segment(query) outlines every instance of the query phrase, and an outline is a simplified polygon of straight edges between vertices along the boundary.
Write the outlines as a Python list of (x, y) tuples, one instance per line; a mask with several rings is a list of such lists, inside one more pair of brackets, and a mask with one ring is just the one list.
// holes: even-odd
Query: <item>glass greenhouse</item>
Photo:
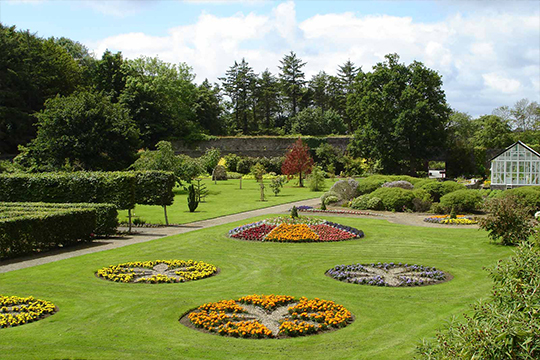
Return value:
[(509, 147), (503, 152), (491, 159), (491, 185), (500, 188), (508, 188), (531, 185), (540, 185), (540, 154), (520, 141), (518, 141)]

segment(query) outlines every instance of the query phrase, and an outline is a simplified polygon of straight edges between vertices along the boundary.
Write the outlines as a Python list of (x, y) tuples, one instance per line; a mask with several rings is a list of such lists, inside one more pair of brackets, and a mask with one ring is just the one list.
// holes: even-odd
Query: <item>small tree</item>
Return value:
[(251, 172), (254, 176), (255, 178), (258, 182), (262, 182), (263, 181), (263, 177), (266, 172), (265, 167), (260, 163), (258, 163), (251, 167)]
[(287, 154), (282, 166), (282, 173), (286, 175), (290, 178), (298, 173), (299, 176), (299, 186), (303, 188), (303, 176), (310, 173), (314, 162), (309, 152), (309, 147), (299, 138), (291, 148)]
[(297, 208), (295, 207), (297, 206), (293, 206), (291, 210), (291, 215), (289, 215), (293, 218), (297, 218), (299, 217)]
[(503, 245), (515, 245), (527, 240), (534, 231), (530, 216), (530, 208), (522, 205), (518, 202), (514, 196), (510, 196), (502, 198), (496, 198), (489, 201), (486, 206), (486, 210), (490, 213), (486, 218), (479, 220), (479, 227), (489, 232), (488, 236), (494, 241), (500, 240)]
[(314, 166), (311, 174), (309, 180), (309, 187), (311, 191), (320, 191), (324, 190), (325, 184), (324, 172), (323, 171), (320, 167), (316, 166)]
[(199, 203), (197, 200), (196, 192), (194, 186), (195, 185), (190, 185), (188, 189), (188, 207), (190, 212), (194, 212), (196, 208), (197, 208)]
[(271, 180), (270, 186), (276, 197), (280, 193), (282, 186), (283, 188), (284, 182), (284, 177), (280, 176)]

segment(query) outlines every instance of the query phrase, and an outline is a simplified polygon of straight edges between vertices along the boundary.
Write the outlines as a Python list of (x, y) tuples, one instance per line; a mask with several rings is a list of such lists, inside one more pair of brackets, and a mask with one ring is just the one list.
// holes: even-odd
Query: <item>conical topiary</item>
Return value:
[(189, 210), (190, 212), (194, 212), (196, 208), (197, 208), (199, 203), (197, 200), (196, 192), (194, 187), (193, 184), (189, 186), (188, 191), (189, 189), (188, 198), (188, 204)]
[(298, 212), (296, 206), (293, 206), (292, 210), (291, 208), (291, 217), (293, 218), (297, 218), (299, 217)]

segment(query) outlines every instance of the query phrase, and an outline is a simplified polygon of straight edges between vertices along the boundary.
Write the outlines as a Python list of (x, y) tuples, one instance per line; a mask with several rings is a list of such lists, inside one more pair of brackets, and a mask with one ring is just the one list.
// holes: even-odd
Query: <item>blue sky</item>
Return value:
[(448, 102), (454, 108), (476, 116), (489, 113), (500, 105), (512, 105), (518, 100), (524, 98), (540, 102), (540, 1), (307, 1), (158, 1), (136, 0), (111, 1), (55, 0), (0, 0), (0, 22), (38, 33), (41, 37), (65, 36), (86, 44), (99, 58), (105, 49), (120, 51), (129, 59), (143, 55), (155, 56), (172, 63), (185, 62), (193, 68), (198, 83), (207, 78), (214, 82), (237, 60), (246, 59), (257, 73), (267, 68), (276, 73), (281, 58), (292, 49), (307, 63), (305, 70), (308, 78), (322, 70), (335, 75), (336, 67), (349, 59), (367, 71), (386, 54), (396, 52), (406, 64), (416, 59), (442, 74)]

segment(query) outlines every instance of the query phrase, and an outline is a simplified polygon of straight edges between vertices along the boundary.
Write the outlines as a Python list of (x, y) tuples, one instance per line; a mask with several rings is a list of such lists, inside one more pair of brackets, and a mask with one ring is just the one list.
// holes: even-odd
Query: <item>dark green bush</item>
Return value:
[(243, 157), (238, 161), (236, 170), (238, 173), (245, 174), (249, 174), (251, 170), (251, 167), (255, 165), (256, 163), (255, 159), (253, 158), (247, 157)]
[(380, 198), (384, 206), (385, 210), (390, 211), (402, 211), (406, 208), (411, 209), (413, 208), (413, 202), (412, 202), (415, 197), (415, 195), (413, 191), (400, 188), (380, 188), (370, 194), (370, 198), (376, 197)]
[(237, 170), (237, 165), (241, 158), (241, 157), (236, 154), (232, 153), (225, 155), (224, 158), (226, 162), (226, 166), (228, 171), (231, 172), (236, 172)]
[(421, 188), (427, 191), (435, 202), (439, 202), (441, 197), (449, 193), (460, 190), (466, 190), (466, 187), (453, 181), (447, 181), (443, 182), (435, 181), (431, 181), (423, 184)]
[(379, 177), (366, 177), (368, 178), (363, 178), (358, 180), (358, 184), (357, 191), (360, 195), (372, 193), (374, 191), (380, 188), (386, 181), (386, 180)]
[(88, 208), (84, 209), (58, 209), (53, 212), (36, 212), (32, 214), (28, 213), (6, 218), (0, 218), (0, 258), (9, 258), (31, 253), (35, 251), (43, 251), (60, 246), (66, 246), (74, 244), (80, 241), (91, 241), (91, 235), (96, 227), (96, 210)]
[(445, 195), (441, 197), (440, 201), (440, 205), (446, 209), (446, 212), (449, 212), (454, 206), (457, 213), (468, 213), (476, 211), (482, 203), (482, 197), (478, 191), (472, 190), (458, 190)]
[(175, 185), (175, 177), (172, 172), (158, 171), (136, 171), (135, 196), (135, 203), (143, 205), (151, 205), (168, 206), (173, 204), (174, 198), (173, 189)]
[(75, 209), (88, 209), (95, 210), (96, 214), (96, 225), (92, 232), (96, 235), (106, 236), (115, 234), (118, 226), (118, 216), (117, 207), (112, 204), (71, 203), (64, 203), (8, 202), (0, 202), (0, 218), (7, 218), (16, 213), (27, 215), (43, 212), (47, 213)]
[(460, 190), (466, 190), (466, 187), (462, 184), (452, 181), (444, 181), (443, 183), (442, 181), (441, 193), (441, 197), (452, 192)]

